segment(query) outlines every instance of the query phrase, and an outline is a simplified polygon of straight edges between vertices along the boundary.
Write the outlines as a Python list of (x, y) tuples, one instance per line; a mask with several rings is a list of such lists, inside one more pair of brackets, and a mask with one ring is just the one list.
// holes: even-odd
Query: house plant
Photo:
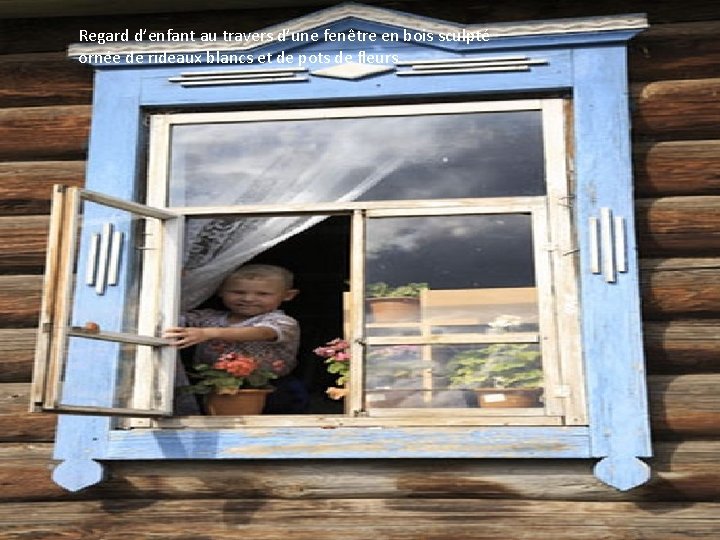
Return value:
[[(206, 396), (206, 409), (209, 415), (238, 415), (261, 414), (267, 395), (273, 391), (269, 381), (278, 377), (273, 370), (266, 367), (257, 359), (234, 352), (222, 354), (213, 365), (199, 364), (193, 367), (193, 371), (189, 373), (189, 377), (197, 382), (185, 387), (185, 391)], [(282, 365), (277, 365), (278, 369), (282, 369)]]
[(337, 375), (336, 384), (338, 386), (328, 388), (326, 392), (331, 399), (339, 400), (346, 396), (348, 392), (347, 385), (349, 378), (350, 363), (349, 344), (346, 340), (335, 338), (324, 345), (313, 350), (315, 354), (325, 359), (326, 368), (329, 373)]
[(377, 282), (366, 285), (366, 295), (370, 314), (373, 322), (379, 323), (408, 322), (414, 322), (419, 320), (419, 297), (422, 290), (428, 288), (428, 283), (409, 283), (395, 287), (391, 286), (384, 282)]
[[(368, 391), (401, 392), (403, 396), (417, 392), (416, 388), (422, 373), (422, 367), (418, 365), (420, 347), (411, 345), (391, 345), (391, 346), (370, 347), (366, 357), (366, 383)], [(325, 392), (333, 399), (343, 399), (348, 393), (347, 384), (349, 380), (350, 360), (349, 343), (345, 340), (337, 338), (314, 350), (314, 353), (324, 359), (328, 372), (337, 375), (336, 387), (331, 387)]]
[(536, 407), (540, 405), (539, 399), (542, 392), (543, 376), (540, 351), (532, 344), (494, 343), (485, 346), (464, 350), (456, 354), (450, 361), (450, 385), (455, 388), (474, 389), (478, 398), (478, 404), (482, 407)]

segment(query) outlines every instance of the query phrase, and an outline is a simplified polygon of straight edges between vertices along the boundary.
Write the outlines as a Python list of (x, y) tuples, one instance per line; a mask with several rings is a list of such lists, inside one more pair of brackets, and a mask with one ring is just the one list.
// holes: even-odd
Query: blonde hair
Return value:
[(236, 278), (253, 279), (277, 279), (281, 281), (286, 290), (293, 289), (294, 274), (285, 268), (276, 265), (258, 264), (249, 264), (238, 268), (226, 277), (221, 285), (221, 289), (231, 280)]

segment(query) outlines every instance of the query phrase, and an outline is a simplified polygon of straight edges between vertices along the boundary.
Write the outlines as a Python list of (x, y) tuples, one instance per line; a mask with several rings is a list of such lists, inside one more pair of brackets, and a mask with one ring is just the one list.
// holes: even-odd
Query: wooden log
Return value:
[[(720, 435), (720, 394), (716, 391), (720, 383), (720, 374), (703, 374), (701, 375), (651, 375), (648, 379), (651, 401), (651, 416), (654, 430), (663, 437), (711, 437)], [(26, 412), (29, 401), (30, 385), (21, 383), (6, 383), (0, 385), (0, 441), (19, 442), (33, 442), (49, 440), (54, 422), (51, 414), (30, 414)]]
[(644, 318), (648, 320), (698, 316), (717, 317), (720, 311), (720, 258), (676, 258), (671, 259), (645, 259), (640, 262), (641, 292)]
[(713, 539), (720, 525), (720, 503), (648, 503), (641, 505), (629, 502), (517, 501), (483, 499), (357, 499), (283, 501), (248, 499), (207, 499), (187, 501), (160, 501), (149, 499), (98, 501), (10, 503), (0, 506), (0, 520), (4, 525), (3, 540), (35, 538), (72, 540), (94, 538), (109, 540), (133, 538), (160, 538), (171, 540), (195, 538), (267, 540), (281, 538), (291, 540), (354, 539), (381, 538), (389, 540), (446, 540), (450, 538), (476, 539), (559, 540), (626, 540), (630, 538), (660, 538), (664, 540)]
[(87, 499), (126, 499), (139, 498), (172, 499), (231, 498), (292, 500), (374, 498), (401, 499), (423, 497), (533, 499), (537, 500), (650, 501), (696, 501), (717, 499), (720, 495), (720, 441), (687, 441), (678, 443), (664, 442), (654, 444), (655, 457), (651, 459), (652, 477), (649, 483), (628, 492), (617, 491), (599, 482), (592, 474), (593, 460), (369, 460), (193, 461), (192, 466), (182, 461), (128, 461), (107, 463), (109, 477), (105, 482), (76, 494), (66, 492), (52, 481), (52, 443), (18, 444), (0, 444), (0, 502)]
[(0, 275), (0, 328), (9, 328), (36, 327), (39, 312), (41, 297), (42, 275)]
[(16, 161), (31, 159), (83, 159), (86, 153), (90, 119), (90, 105), (68, 105), (66, 106), (38, 107), (28, 107), (0, 109), (0, 159)]
[(679, 141), (648, 143), (636, 143), (633, 147), (633, 160), (636, 194), (640, 197), (682, 195), (720, 195), (720, 140), (697, 140), (695, 141)]
[(658, 199), (641, 199), (636, 202), (637, 219), (640, 253), (645, 256), (661, 254), (679, 256), (708, 256), (720, 253), (720, 196), (699, 196), (697, 197), (666, 197)]
[(63, 184), (71, 186), (82, 186), (84, 183), (85, 161), (41, 161), (39, 162), (12, 162), (0, 163), (0, 215), (14, 215), (49, 214), (52, 189), (53, 184)]
[(36, 330), (32, 328), (26, 329), (0, 329), (0, 383), (7, 382), (30, 382), (32, 378), (32, 373), (34, 358), (34, 354), (36, 339)]
[(64, 52), (0, 56), (0, 80), (4, 80), (0, 90), (0, 107), (16, 107), (50, 105), (89, 104), (92, 99), (92, 67), (68, 59)]
[(35, 271), (42, 271), (45, 260), (49, 222), (48, 216), (13, 216), (11, 217), (0, 217), (0, 270), (9, 271), (15, 273), (27, 273)]
[(705, 78), (707, 79), (665, 81), (631, 85), (632, 101), (632, 127), (634, 135), (655, 140), (684, 139), (720, 139), (720, 100), (716, 99), (720, 92), (720, 78)]
[(629, 42), (629, 75), (632, 82), (659, 80), (705, 78), (709, 76), (714, 77), (720, 75), (720, 44), (716, 38), (720, 31), (720, 21), (716, 21), (653, 25)]
[(0, 385), (0, 442), (41, 442), (52, 441), (54, 437), (56, 418), (55, 414), (41, 413), (29, 413), (30, 395), (30, 384), (5, 383)]
[(696, 375), (654, 375), (649, 377), (649, 392), (653, 432), (660, 437), (717, 437), (720, 433), (720, 395), (717, 391), (720, 378), (718, 374), (701, 374)]
[(650, 373), (683, 373), (720, 372), (720, 320), (716, 319), (705, 320), (660, 322), (650, 321), (644, 323), (643, 328), (647, 366)]

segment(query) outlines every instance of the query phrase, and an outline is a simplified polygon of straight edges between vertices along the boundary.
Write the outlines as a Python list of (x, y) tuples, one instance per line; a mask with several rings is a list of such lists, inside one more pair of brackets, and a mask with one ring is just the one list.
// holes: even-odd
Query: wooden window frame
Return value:
[[(501, 95), (571, 96), (571, 139), (573, 198), (557, 204), (569, 206), (576, 233), (572, 238), (579, 251), (579, 305), (562, 306), (570, 312), (577, 309), (583, 346), (588, 426), (452, 426), (442, 431), (433, 426), (398, 425), (365, 429), (328, 418), (322, 425), (268, 428), (263, 426), (169, 429), (114, 429), (114, 419), (95, 416), (60, 415), (54, 457), (61, 462), (54, 472), (55, 481), (73, 491), (101, 481), (106, 461), (134, 459), (365, 458), (595, 458), (595, 476), (618, 489), (629, 489), (649, 479), (649, 467), (638, 458), (651, 456), (642, 344), (639, 288), (633, 210), (626, 56), (626, 42), (647, 25), (644, 16), (630, 15), (573, 20), (488, 26), (488, 42), (420, 44), (408, 43), (393, 44), (392, 52), (401, 58), (396, 67), (358, 79), (313, 74), (320, 66), (306, 66), (307, 76), (286, 81), (232, 80), (230, 84), (197, 86), (178, 83), (183, 71), (207, 70), (207, 66), (142, 65), (96, 65), (92, 131), (86, 184), (89, 189), (129, 201), (140, 200), (139, 168), (143, 157), (143, 121), (147, 111), (197, 107), (256, 108), (274, 104), (293, 106), (341, 101), (364, 102), (426, 98), (430, 103), (448, 97), (474, 100)], [(339, 6), (283, 25), (295, 31), (310, 28), (383, 32), (421, 29), (432, 23), (434, 31), (457, 32), (459, 26), (365, 6)], [(427, 60), (457, 59), (490, 62), (509, 52), (532, 61), (524, 69), (444, 71), (409, 77), (406, 65)], [(190, 44), (123, 44), (124, 52), (187, 50)], [(262, 44), (226, 44), (227, 49), (255, 48), (259, 53), (285, 50), (281, 42)], [(70, 56), (97, 52), (98, 44), (73, 45)], [(326, 55), (330, 44), (296, 44), (309, 53), (321, 47)], [(220, 72), (234, 70), (237, 66), (212, 66)], [(271, 67), (249, 65), (250, 70)]]

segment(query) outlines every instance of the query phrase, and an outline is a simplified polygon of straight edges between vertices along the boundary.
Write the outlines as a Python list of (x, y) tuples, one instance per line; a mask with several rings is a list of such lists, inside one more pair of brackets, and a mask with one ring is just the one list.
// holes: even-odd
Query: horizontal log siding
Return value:
[(188, 501), (161, 501), (149, 499), (32, 503), (10, 503), (0, 506), (0, 520), (5, 524), (2, 540), (17, 540), (35, 537), (69, 540), (147, 538), (162, 538), (166, 540), (208, 539), (287, 540), (316, 540), (320, 538), (411, 540), (445, 540), (452, 538), (535, 540), (607, 540), (647, 539), (682, 540), (689, 538), (715, 539), (720, 523), (720, 503), (645, 503), (641, 505), (629, 502), (527, 501), (423, 498), (407, 499), (333, 499), (309, 501), (240, 499), (208, 499)]
[(717, 500), (720, 496), (720, 441), (699, 441), (663, 442), (655, 445), (655, 456), (652, 460), (653, 476), (649, 484), (626, 493), (619, 492), (599, 482), (592, 474), (592, 463), (584, 460), (446, 460), (441, 470), (433, 460), (381, 460), (352, 462), (351, 468), (345, 460), (274, 461), (197, 461), (190, 467), (184, 462), (115, 462), (110, 465), (111, 474), (105, 483), (71, 495), (53, 483), (47, 471), (53, 464), (51, 443), (0, 444), (0, 502), (42, 500), (155, 498), (160, 499), (244, 498), (261, 499), (324, 499), (373, 498), (402, 499), (416, 497), (461, 498), (497, 498), (542, 500), (651, 501), (655, 500), (684, 501)]
[(63, 184), (71, 186), (80, 186), (84, 185), (85, 161), (79, 161), (44, 161), (10, 162), (0, 163), (0, 216), (16, 215), (49, 214), (52, 188), (53, 184)]
[(635, 38), (629, 44), (629, 68), (634, 81), (651, 81), (685, 79), (700, 79), (720, 75), (720, 44), (716, 38), (720, 33), (720, 22), (716, 21), (673, 24), (655, 24)]
[[(654, 432), (663, 439), (716, 437), (720, 436), (720, 392), (716, 392), (720, 385), (720, 374), (707, 374), (681, 375), (649, 375), (648, 381), (651, 409), (651, 419)], [(27, 414), (30, 387), (29, 383), (5, 383), (0, 386), (0, 442), (39, 442), (51, 440), (55, 417), (51, 414)]]
[(54, 104), (88, 104), (92, 97), (92, 67), (68, 59), (64, 51), (55, 53), (24, 54), (0, 56), (0, 79), (4, 82), (0, 90), (0, 107), (12, 107), (35, 106)]
[(676, 141), (635, 144), (633, 150), (633, 169), (637, 197), (655, 197), (681, 195), (720, 195), (720, 140), (693, 140), (691, 141)]
[[(661, 140), (697, 138), (720, 139), (720, 100), (715, 99), (720, 91), (720, 78), (677, 81), (665, 81), (633, 85), (632, 90), (634, 107), (633, 122), (634, 133), (640, 138)], [(21, 107), (0, 109), (0, 160), (37, 159), (71, 159), (85, 156), (90, 117), (90, 105), (59, 105), (43, 107)]]
[[(647, 255), (683, 256), (699, 254), (705, 256), (720, 255), (720, 196), (700, 196), (696, 197), (671, 197), (655, 199), (643, 199), (636, 201), (640, 250)], [(5, 273), (40, 272), (45, 261), (45, 251), (49, 218), (43, 214), (34, 216), (14, 216), (0, 217), (0, 271)]]

